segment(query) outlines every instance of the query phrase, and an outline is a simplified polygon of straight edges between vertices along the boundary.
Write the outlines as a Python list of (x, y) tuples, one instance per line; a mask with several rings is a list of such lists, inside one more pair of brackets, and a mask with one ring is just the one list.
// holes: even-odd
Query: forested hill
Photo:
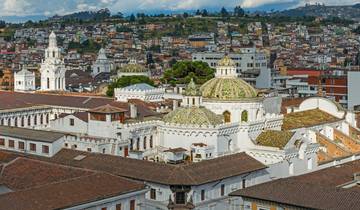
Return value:
[(70, 14), (62, 16), (56, 15), (49, 19), (50, 20), (81, 20), (85, 21), (96, 20), (102, 20), (107, 18), (111, 16), (110, 10), (108, 9), (102, 9), (98, 11), (84, 11)]
[(322, 4), (318, 4), (316, 5), (307, 5), (303, 7), (300, 7), (293, 9), (286, 10), (278, 12), (274, 12), (273, 15), (288, 16), (297, 16), (295, 17), (304, 16), (323, 17), (325, 18), (336, 17), (344, 19), (352, 19), (359, 20), (360, 18), (360, 4), (358, 4), (350, 6), (327, 6)]

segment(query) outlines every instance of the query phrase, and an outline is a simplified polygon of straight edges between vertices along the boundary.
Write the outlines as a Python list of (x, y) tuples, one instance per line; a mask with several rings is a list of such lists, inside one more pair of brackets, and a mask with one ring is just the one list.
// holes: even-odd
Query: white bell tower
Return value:
[(40, 70), (41, 76), (41, 90), (44, 91), (62, 91), (66, 90), (65, 79), (65, 74), (66, 70), (64, 62), (61, 58), (60, 48), (58, 48), (57, 43), (56, 36), (54, 32), (51, 32), (50, 36), (49, 37), (49, 45), (47, 49), (45, 51), (45, 60), (42, 62)]

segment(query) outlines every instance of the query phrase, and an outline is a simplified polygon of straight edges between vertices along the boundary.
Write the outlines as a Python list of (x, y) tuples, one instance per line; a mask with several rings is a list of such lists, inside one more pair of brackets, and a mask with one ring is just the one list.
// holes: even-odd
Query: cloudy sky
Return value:
[(107, 7), (114, 13), (120, 11), (126, 14), (129, 14), (133, 12), (144, 11), (159, 11), (163, 10), (170, 11), (192, 10), (204, 8), (211, 8), (211, 9), (224, 7), (232, 8), (237, 5), (240, 5), (245, 8), (254, 8), (259, 7), (264, 8), (268, 5), (276, 5), (281, 8), (281, 4), (292, 7), (303, 5), (307, 2), (313, 3), (316, 2), (322, 2), (328, 5), (349, 4), (359, 3), (360, 0), (0, 0), (0, 16), (27, 16), (40, 15), (51, 16), (55, 14), (61, 15), (84, 10), (96, 10)]

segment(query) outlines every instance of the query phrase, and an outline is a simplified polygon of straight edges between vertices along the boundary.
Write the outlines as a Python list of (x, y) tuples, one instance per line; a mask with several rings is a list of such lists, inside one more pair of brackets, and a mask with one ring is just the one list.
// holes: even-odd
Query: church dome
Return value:
[(211, 111), (203, 107), (197, 107), (193, 106), (195, 107), (182, 108), (178, 108), (168, 114), (164, 116), (163, 121), (167, 123), (170, 123), (186, 125), (216, 125), (221, 124), (223, 123), (222, 118), (222, 117), (217, 115)]
[(128, 64), (119, 69), (120, 72), (129, 73), (144, 73), (149, 71), (143, 66), (139, 64)]
[(243, 80), (239, 78), (213, 78), (201, 86), (200, 89), (204, 98), (222, 100), (239, 100), (253, 98), (257, 97), (257, 91), (249, 84)]
[(257, 97), (257, 91), (249, 84), (243, 80), (237, 77), (236, 69), (236, 65), (234, 61), (227, 55), (225, 55), (224, 58), (219, 61), (216, 70), (215, 78), (212, 79), (203, 84), (200, 88), (200, 90), (202, 93), (202, 97), (206, 99), (225, 100), (233, 101), (234, 100), (241, 100), (253, 98)]

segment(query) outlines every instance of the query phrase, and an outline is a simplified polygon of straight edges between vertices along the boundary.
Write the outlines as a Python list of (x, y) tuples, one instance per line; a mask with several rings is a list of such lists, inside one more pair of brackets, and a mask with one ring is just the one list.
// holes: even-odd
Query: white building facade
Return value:
[(45, 60), (42, 62), (40, 70), (41, 76), (41, 91), (62, 91), (66, 90), (65, 75), (66, 70), (64, 62), (61, 58), (61, 51), (57, 44), (57, 40), (56, 36), (54, 32), (52, 32), (49, 37), (49, 45), (45, 52)]
[(36, 87), (35, 86), (35, 73), (29, 71), (24, 68), (21, 71), (17, 72), (14, 73), (14, 90), (17, 91), (23, 92), (30, 91), (35, 91)]
[(111, 69), (111, 64), (107, 57), (105, 53), (105, 49), (101, 48), (99, 51), (97, 59), (92, 66), (92, 76), (94, 77), (99, 74), (102, 73), (110, 73)]

